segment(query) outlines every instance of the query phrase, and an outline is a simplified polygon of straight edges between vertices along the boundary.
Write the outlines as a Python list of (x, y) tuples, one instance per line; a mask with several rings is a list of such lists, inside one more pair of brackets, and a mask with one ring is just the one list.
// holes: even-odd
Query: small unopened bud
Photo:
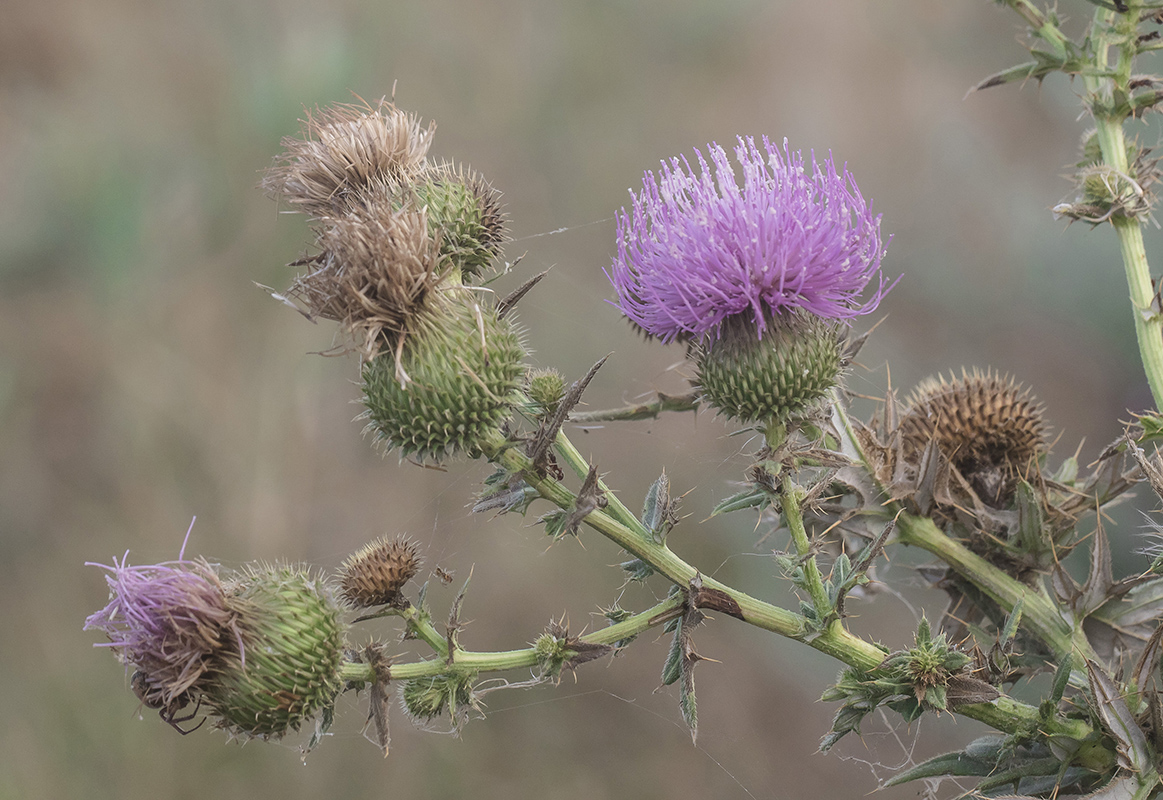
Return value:
[(363, 372), (364, 403), (367, 408), (368, 430), (389, 449), (398, 449), (402, 456), (439, 461), (455, 453), (475, 454), (483, 438), (502, 424), (509, 414), (524, 371), (525, 351), (519, 334), (508, 318), (500, 318), (494, 309), (478, 304), (466, 289), (447, 292), (421, 314), (398, 354), (383, 353), (365, 365)]
[(824, 396), (838, 381), (842, 365), (844, 336), (840, 324), (805, 313), (772, 317), (760, 339), (749, 315), (738, 315), (725, 321), (720, 332), (707, 334), (695, 349), (698, 384), (706, 401), (721, 413), (743, 422), (785, 422)]
[(530, 370), (526, 377), (527, 391), (528, 396), (538, 407), (544, 415), (550, 416), (556, 411), (565, 391), (565, 379), (555, 368)]
[(218, 725), (237, 735), (276, 738), (295, 730), (333, 700), (341, 687), (339, 674), (344, 638), (337, 605), (330, 599), (322, 581), (294, 567), (259, 567), (240, 574), (226, 596), (229, 605), (237, 614), (238, 643), (218, 655), (212, 676), (203, 682), (206, 702), (220, 719)]
[(347, 559), (340, 570), (340, 595), (348, 606), (357, 609), (391, 604), (398, 601), (402, 587), (418, 573), (421, 563), (416, 544), (403, 537), (390, 540), (385, 537), (370, 543)]

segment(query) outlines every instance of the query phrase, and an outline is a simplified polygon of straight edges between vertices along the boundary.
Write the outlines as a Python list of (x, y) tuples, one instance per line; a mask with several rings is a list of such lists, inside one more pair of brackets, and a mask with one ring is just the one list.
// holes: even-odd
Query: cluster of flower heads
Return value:
[(446, 163), (432, 163), (427, 156), (436, 125), (422, 126), (417, 118), (384, 99), (376, 105), (338, 105), (307, 115), (301, 136), (283, 139), (284, 151), (262, 181), (268, 193), (311, 218), (318, 252), (296, 263), (309, 268), (295, 280), (288, 294), (305, 304), (308, 314), (340, 322), (365, 357), (371, 358), (382, 348), (395, 346), (433, 302), (434, 292), (470, 280), (500, 254), (505, 232), (499, 193), (474, 172)]
[(403, 537), (378, 539), (351, 556), (336, 574), (335, 591), (320, 577), (298, 567), (259, 565), (228, 573), (202, 559), (133, 566), (124, 558), (103, 566), (110, 594), (107, 606), (87, 618), (84, 629), (102, 631), (110, 641), (96, 645), (112, 649), (119, 660), (133, 671), (130, 684), (141, 701), (184, 733), (189, 731), (178, 726), (202, 713), (235, 736), (277, 739), (330, 708), (343, 685), (341, 667), (347, 652), (346, 627), (340, 620), (341, 610), (403, 604), (402, 589), (417, 573), (421, 562), (416, 545)]
[(499, 426), (508, 415), (523, 372), (524, 350), (518, 330), (486, 300), (477, 280), (499, 257), (505, 236), (499, 193), (477, 174), (455, 164), (430, 162), (427, 155), (435, 129), (383, 99), (376, 105), (339, 105), (307, 116), (301, 136), (284, 139), (284, 151), (262, 181), (267, 192), (310, 217), (317, 251), (294, 264), (305, 268), (286, 293), (305, 307), (307, 316), (336, 320), (364, 360), (364, 385), (370, 432), (376, 440), (406, 456), (437, 461), (454, 452), (472, 452), (480, 437)]
[(873, 214), (846, 168), (838, 172), (830, 155), (821, 165), (813, 156), (809, 172), (800, 152), (741, 137), (735, 149), (743, 183), (725, 150), (716, 143), (697, 153), (697, 171), (685, 157), (664, 162), (658, 175), (646, 172), (641, 192), (633, 193), (631, 209), (618, 214), (617, 253), (608, 274), (617, 292), (619, 308), (642, 332), (665, 341), (691, 341), (705, 397), (725, 414), (745, 420), (764, 421), (798, 412), (824, 393), (838, 378), (844, 336), (839, 335), (839, 323), (873, 311), (891, 286), (880, 272), (885, 245), (880, 232), (880, 217)]
[[(124, 558), (106, 567), (110, 596), (108, 604), (86, 620), (85, 629), (103, 630), (119, 660), (135, 669), (132, 686), (142, 701), (172, 724), (194, 717), (200, 709), (216, 719), (217, 726), (243, 737), (277, 738), (294, 729), (332, 702), (340, 687), (339, 669), (345, 636), (338, 608), (321, 580), (300, 569), (283, 566), (261, 566), (226, 575), (205, 561), (180, 560), (154, 565), (130, 566)], [(184, 717), (179, 715), (192, 704), (194, 708)]]

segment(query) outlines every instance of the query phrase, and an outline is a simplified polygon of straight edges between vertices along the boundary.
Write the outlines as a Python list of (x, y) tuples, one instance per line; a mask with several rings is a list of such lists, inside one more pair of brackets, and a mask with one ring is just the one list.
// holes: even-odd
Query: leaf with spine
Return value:
[(1086, 660), (1091, 691), (1094, 696), (1097, 713), (1105, 729), (1116, 740), (1118, 763), (1123, 768), (1144, 776), (1152, 767), (1151, 754), (1144, 734), (1123, 698), (1121, 690), (1100, 665), (1090, 660)]
[(1135, 686), (1141, 695), (1147, 692), (1150, 680), (1157, 670), (1163, 650), (1163, 623), (1161, 623), (1146, 644), (1132, 674)]
[(713, 509), (710, 516), (715, 516), (736, 511), (752, 508), (764, 509), (772, 504), (774, 496), (770, 491), (759, 487), (754, 487), (736, 493), (721, 501)]
[(670, 491), (670, 482), (664, 470), (651, 486), (646, 495), (641, 518), (644, 527), (649, 531), (654, 542), (660, 544), (664, 542), (667, 534), (673, 525)]
[(1090, 568), (1087, 580), (1073, 605), (1073, 609), (1080, 618), (1088, 616), (1108, 601), (1110, 591), (1115, 585), (1112, 573), (1112, 562), (1109, 542), (1101, 525), (1095, 531), (1091, 548)]
[(1017, 539), (1022, 553), (1037, 554), (1046, 549), (1048, 543), (1044, 541), (1045, 522), (1041, 503), (1032, 486), (1024, 480), (1019, 480), (1015, 489), (1015, 502), (1018, 513), (1018, 526)]

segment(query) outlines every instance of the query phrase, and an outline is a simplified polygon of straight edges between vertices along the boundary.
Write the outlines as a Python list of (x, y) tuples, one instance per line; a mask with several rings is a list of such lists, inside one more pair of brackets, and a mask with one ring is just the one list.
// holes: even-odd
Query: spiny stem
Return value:
[[(1115, 95), (1129, 97), (1133, 59), (1137, 52), (1134, 40), (1141, 2), (1128, 2), (1129, 10), (1124, 13), (1101, 9), (1097, 12), (1092, 37), (1095, 71), (1083, 77), (1088, 104), (1096, 124), (1096, 135), (1104, 164), (1120, 175), (1129, 175), (1124, 125), (1126, 110), (1116, 110)], [(1163, 408), (1163, 317), (1155, 306), (1155, 297), (1140, 222), (1122, 215), (1113, 217), (1112, 223), (1120, 244), (1141, 358), (1156, 408)], [(1118, 47), (1118, 57), (1112, 70), (1108, 62), (1109, 48)]]
[(447, 638), (438, 631), (433, 624), (429, 615), (409, 602), (405, 607), (399, 610), (399, 616), (406, 620), (410, 629), (415, 635), (426, 643), (443, 658), (448, 658), (448, 647)]
[[(392, 681), (445, 674), (451, 672), (475, 672), (504, 671), (537, 666), (538, 654), (535, 647), (514, 650), (490, 652), (456, 650), (451, 663), (444, 657), (416, 662), (392, 664), (389, 671)], [(639, 634), (651, 628), (665, 623), (680, 613), (685, 599), (680, 593), (642, 612), (617, 623), (579, 637), (580, 641), (590, 644), (611, 645)], [(360, 662), (345, 662), (340, 672), (344, 680), (365, 683), (374, 680), (372, 665)]]
[[(586, 523), (631, 554), (647, 563), (684, 590), (698, 575), (705, 588), (722, 592), (734, 603), (734, 615), (746, 622), (789, 638), (807, 642), (813, 647), (851, 666), (867, 670), (879, 664), (885, 656), (884, 651), (852, 634), (837, 620), (820, 632), (813, 630), (803, 616), (762, 601), (700, 573), (663, 544), (656, 543), (640, 521), (632, 517), (624, 521), (616, 517), (615, 498), (611, 498), (612, 513), (602, 510), (591, 511), (585, 518)], [(498, 431), (481, 443), (481, 450), (492, 460), (513, 473), (521, 473), (525, 479), (541, 496), (563, 509), (573, 509), (576, 496), (554, 479), (539, 475), (528, 458)]]
[(834, 610), (829, 600), (804, 524), (801, 505), (807, 493), (792, 481), (790, 474), (785, 472), (782, 482), (780, 501), (783, 515), (791, 535), (792, 542), (802, 562), (806, 587), (812, 600), (818, 620), (829, 619)]

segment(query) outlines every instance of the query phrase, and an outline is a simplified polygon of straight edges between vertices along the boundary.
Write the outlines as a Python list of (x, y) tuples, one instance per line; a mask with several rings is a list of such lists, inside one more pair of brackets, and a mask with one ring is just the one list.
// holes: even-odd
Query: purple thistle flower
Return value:
[(110, 600), (106, 607), (87, 618), (84, 630), (102, 630), (111, 640), (95, 646), (112, 647), (122, 662), (134, 665), (143, 675), (142, 700), (152, 707), (175, 709), (186, 703), (185, 695), (210, 667), (211, 657), (230, 642), (242, 648), (235, 623), (236, 614), (228, 606), (224, 590), (214, 569), (207, 562), (181, 560), (153, 565), (129, 566), (125, 556), (119, 564), (115, 558), (112, 566), (96, 564), (109, 572), (106, 579), (110, 589)]
[[(645, 331), (666, 341), (715, 331), (727, 317), (750, 312), (761, 337), (770, 316), (801, 309), (823, 318), (845, 320), (873, 311), (892, 284), (887, 285), (879, 267), (883, 253), (879, 215), (874, 216), (846, 168), (838, 175), (831, 155), (821, 166), (812, 157), (812, 172), (806, 173), (801, 152), (790, 153), (785, 139), (782, 152), (764, 137), (762, 153), (752, 139), (739, 138), (735, 153), (743, 171), (743, 187), (738, 186), (735, 169), (723, 148), (713, 143), (707, 148), (714, 170), (697, 150), (698, 175), (683, 156), (663, 163), (659, 176), (646, 172), (641, 193), (632, 193), (632, 210), (617, 214), (618, 253), (608, 274), (616, 289), (620, 310)], [(871, 282), (875, 286), (867, 300), (860, 297)]]

